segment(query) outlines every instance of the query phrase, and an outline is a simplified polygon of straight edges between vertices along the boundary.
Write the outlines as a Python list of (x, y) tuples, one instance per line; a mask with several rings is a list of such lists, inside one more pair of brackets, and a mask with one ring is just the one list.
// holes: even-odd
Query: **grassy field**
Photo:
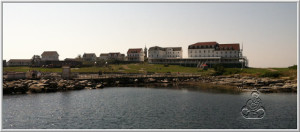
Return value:
[[(204, 74), (209, 74), (213, 72), (213, 68), (206, 71), (201, 70), (197, 68), (191, 67), (186, 67), (175, 65), (170, 65), (166, 67), (164, 65), (156, 64), (121, 64), (119, 65), (111, 65), (108, 67), (91, 67), (75, 68), (71, 68), (71, 72), (96, 72), (100, 71), (107, 72), (113, 72), (132, 73), (145, 73), (149, 72), (158, 73), (165, 73), (169, 72), (174, 73), (185, 73)], [(62, 72), (62, 68), (43, 68), (25, 67), (5, 67), (3, 68), (4, 72), (12, 71), (17, 72), (25, 72), (29, 70), (35, 70), (43, 72)]]
[[(71, 72), (96, 72), (100, 71), (107, 72), (112, 72), (133, 73), (145, 73), (149, 72), (156, 73), (165, 73), (169, 72), (174, 73), (185, 73), (200, 74), (206, 76), (211, 75), (214, 73), (214, 69), (210, 68), (206, 71), (198, 68), (192, 67), (186, 67), (175, 65), (170, 65), (166, 67), (164, 65), (158, 64), (150, 64), (144, 63), (146, 64), (129, 64), (111, 65), (108, 67), (93, 67), (73, 68), (72, 67)], [(251, 76), (266, 76), (266, 77), (275, 75), (279, 74), (279, 77), (289, 77), (293, 79), (297, 78), (297, 69), (293, 68), (245, 68), (242, 70), (239, 68), (225, 68), (225, 73), (224, 71), (223, 75), (228, 75), (237, 74)], [(5, 67), (3, 68), (4, 72), (12, 71), (19, 72), (25, 72), (29, 70), (35, 70), (43, 72), (62, 72), (62, 68), (41, 68), (21, 67)]]

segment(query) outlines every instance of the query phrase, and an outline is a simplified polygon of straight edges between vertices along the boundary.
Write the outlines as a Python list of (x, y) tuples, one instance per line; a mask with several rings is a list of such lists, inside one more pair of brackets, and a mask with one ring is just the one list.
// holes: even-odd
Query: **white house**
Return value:
[(42, 56), (42, 61), (59, 61), (59, 54), (55, 51), (44, 51), (41, 56)]
[(240, 52), (240, 47), (238, 43), (228, 44), (220, 44), (216, 42), (199, 42), (188, 46), (188, 57), (190, 58), (213, 57), (232, 58), (239, 58)]
[(137, 48), (133, 49), (129, 49), (127, 53), (128, 61), (144, 61), (144, 57), (145, 55), (142, 48)]
[(108, 53), (101, 53), (99, 57), (100, 59), (107, 60), (108, 58)]
[(108, 53), (101, 53), (99, 58), (105, 60), (112, 59), (113, 60), (117, 60), (124, 61), (125, 59), (125, 54), (121, 54), (120, 52), (112, 52)]
[(167, 59), (178, 58), (182, 58), (182, 48), (180, 47), (166, 47), (164, 48), (156, 46), (154, 47), (150, 47), (148, 53), (148, 58), (151, 59)]
[(83, 58), (84, 61), (96, 61), (97, 58), (95, 53), (84, 53), (82, 58)]

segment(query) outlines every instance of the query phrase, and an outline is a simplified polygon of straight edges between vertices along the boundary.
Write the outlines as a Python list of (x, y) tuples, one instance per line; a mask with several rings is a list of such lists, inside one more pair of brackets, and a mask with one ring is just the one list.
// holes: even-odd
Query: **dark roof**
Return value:
[(174, 52), (175, 51), (181, 51), (182, 49), (182, 47), (165, 47), (168, 48), (172, 48)]
[(47, 56), (60, 55), (56, 52), (58, 51), (44, 51), (41, 56)]
[(182, 49), (182, 47), (166, 47), (162, 48), (164, 47), (154, 46), (156, 47), (151, 47), (150, 46), (149, 51), (156, 50), (160, 50), (164, 51), (168, 48), (172, 48), (174, 52), (175, 51), (181, 51)]
[(209, 46), (213, 45), (217, 45), (218, 43), (214, 41), (210, 42), (200, 42), (190, 45), (191, 46), (204, 46), (209, 45)]
[(151, 47), (150, 46), (149, 51), (156, 50), (163, 50), (164, 52), (165, 49), (161, 47), (157, 46), (153, 46), (155, 47)]
[(76, 61), (76, 59), (74, 58), (66, 58), (65, 61)]
[(96, 57), (96, 54), (94, 53), (84, 53), (83, 57)]
[(108, 53), (109, 55), (114, 56), (116, 53), (117, 56), (120, 55), (120, 52), (112, 52)]
[(101, 53), (100, 56), (108, 56), (108, 53)]
[(238, 43), (234, 43), (236, 44), (219, 44), (219, 50), (240, 50), (240, 47)]
[(31, 59), (11, 59), (7, 62), (31, 62)]
[(142, 48), (136, 48), (132, 49), (129, 49), (127, 53), (138, 53), (142, 52)]

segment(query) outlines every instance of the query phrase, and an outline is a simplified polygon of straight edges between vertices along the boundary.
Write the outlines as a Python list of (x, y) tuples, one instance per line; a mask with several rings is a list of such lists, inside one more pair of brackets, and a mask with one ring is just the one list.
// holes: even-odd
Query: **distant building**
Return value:
[(108, 53), (101, 53), (99, 58), (105, 60), (117, 60), (124, 61), (125, 59), (125, 54), (121, 54), (120, 52), (112, 52)]
[(44, 51), (41, 56), (42, 56), (42, 61), (59, 61), (59, 54), (55, 51)]
[(117, 60), (124, 61), (125, 57), (125, 55), (120, 53), (121, 52), (110, 52), (112, 53), (108, 53), (108, 59), (113, 59)]
[[(224, 44), (220, 44), (216, 42), (197, 42), (199, 43), (192, 44), (188, 46), (188, 58), (173, 58), (173, 51), (161, 48), (162, 47), (155, 46), (157, 47), (152, 47), (150, 48), (148, 53), (149, 63), (156, 64), (171, 64), (187, 66), (193, 66), (198, 67), (200, 68), (204, 66), (211, 67), (216, 64), (221, 64), (226, 67), (248, 67), (248, 61), (246, 57), (242, 55), (242, 49), (240, 49), (240, 44), (238, 43)], [(167, 56), (165, 53), (166, 51), (168, 54)]]
[(82, 59), (85, 61), (96, 61), (97, 58), (95, 53), (84, 53)]
[(129, 49), (127, 53), (128, 61), (136, 61), (136, 62), (140, 61), (144, 61), (144, 53), (142, 48), (137, 48), (133, 49)]
[(78, 61), (78, 59), (72, 58), (65, 58), (64, 61)]
[(149, 53), (148, 58), (151, 59), (165, 59), (178, 58), (182, 58), (182, 48), (180, 47), (164, 47), (166, 48), (156, 46), (154, 47), (150, 47), (149, 49)]
[(99, 58), (105, 60), (109, 59), (108, 58), (108, 53), (101, 53)]
[(240, 46), (238, 43), (228, 44), (220, 44), (216, 42), (199, 42), (188, 46), (188, 56), (189, 58), (206, 57), (214, 57), (231, 58), (239, 58), (240, 52)]
[(31, 66), (32, 60), (30, 59), (11, 59), (9, 60), (7, 65), (10, 66)]

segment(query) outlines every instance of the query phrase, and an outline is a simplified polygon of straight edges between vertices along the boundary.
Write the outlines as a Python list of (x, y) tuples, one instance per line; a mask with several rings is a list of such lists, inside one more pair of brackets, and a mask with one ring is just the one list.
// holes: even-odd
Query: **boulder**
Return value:
[(256, 82), (255, 80), (249, 79), (247, 81), (246, 79), (243, 83), (249, 86), (253, 86)]
[(44, 86), (42, 85), (36, 84), (34, 84), (29, 87), (29, 91), (33, 93), (37, 93), (44, 92)]
[(96, 88), (103, 88), (103, 85), (101, 84), (99, 84), (94, 87)]
[(283, 83), (275, 83), (276, 86), (283, 86), (285, 84)]
[(28, 89), (27, 85), (21, 84), (16, 84), (14, 88), (14, 93), (25, 93), (29, 90)]

